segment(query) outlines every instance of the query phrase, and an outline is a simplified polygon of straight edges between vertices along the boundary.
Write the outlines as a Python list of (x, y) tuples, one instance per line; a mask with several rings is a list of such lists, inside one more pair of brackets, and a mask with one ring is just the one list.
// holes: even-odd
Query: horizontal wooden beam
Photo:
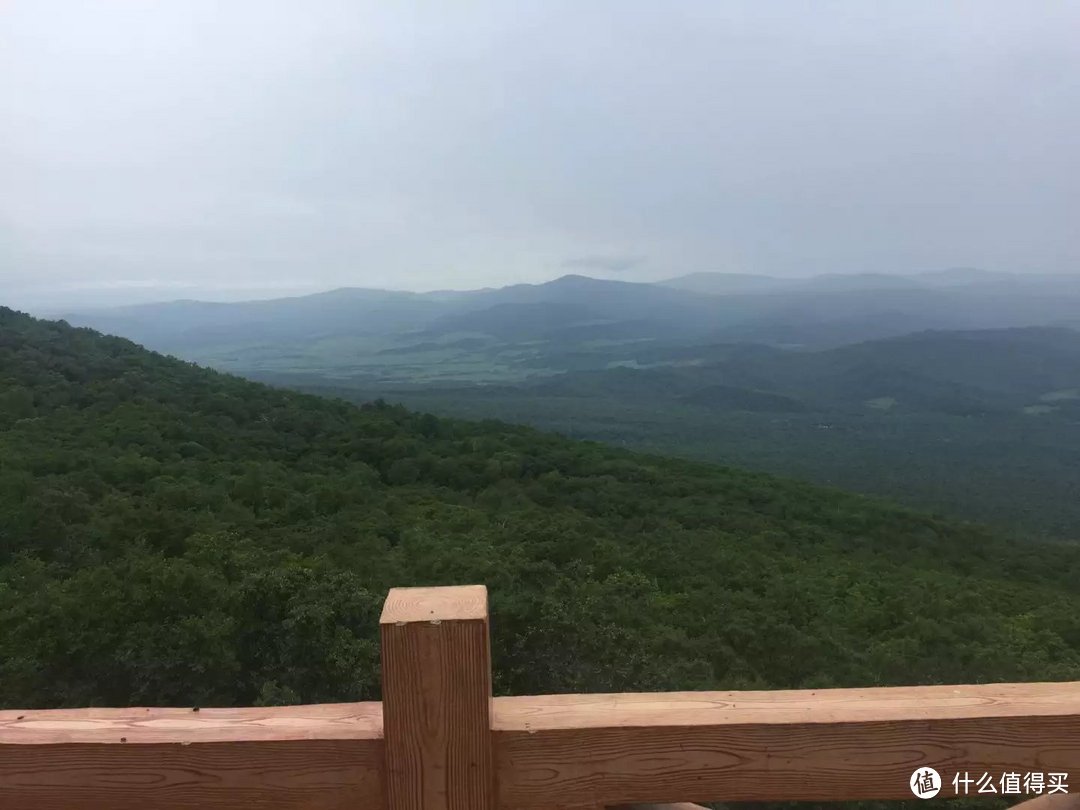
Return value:
[(0, 810), (144, 810), (149, 807), (177, 810), (214, 810), (241, 807), (317, 810), (352, 810), (383, 807), (383, 752), (381, 703), (360, 703), (240, 709), (88, 709), (41, 711), (0, 711)]
[(496, 698), (493, 712), (500, 806), (527, 810), (586, 802), (601, 806), (640, 802), (707, 801), (827, 801), (913, 798), (908, 781), (917, 767), (934, 766), (947, 782), (941, 796), (952, 796), (951, 777), (958, 772), (1067, 771), (1080, 761), (1080, 682), (797, 691), (587, 695)]
[[(951, 776), (957, 772), (1073, 771), (1080, 760), (1080, 682), (807, 691), (588, 695), (495, 698), (491, 719), (501, 808), (603, 807), (646, 802), (898, 799), (909, 797), (909, 777), (916, 768), (929, 765), (946, 777), (942, 796), (951, 796)], [(279, 810), (350, 810), (385, 807), (383, 719), (380, 703), (244, 709), (96, 709), (0, 712), (0, 810), (134, 810), (150, 806), (171, 810), (212, 810), (242, 806)]]

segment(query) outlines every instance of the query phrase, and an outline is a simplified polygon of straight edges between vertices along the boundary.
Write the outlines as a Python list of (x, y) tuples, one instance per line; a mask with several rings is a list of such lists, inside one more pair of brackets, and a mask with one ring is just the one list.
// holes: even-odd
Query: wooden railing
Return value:
[(917, 768), (932, 766), (947, 781), (960, 772), (996, 774), (1080, 770), (1080, 683), (1008, 684), (796, 691), (562, 695), (492, 698), (487, 593), (482, 586), (391, 590), (381, 620), (383, 702), (263, 708), (150, 708), (0, 711), (0, 809), (11, 810), (218, 810), (237, 808), (316, 810), (492, 810), (589, 809), (641, 802), (911, 799), (910, 777)]

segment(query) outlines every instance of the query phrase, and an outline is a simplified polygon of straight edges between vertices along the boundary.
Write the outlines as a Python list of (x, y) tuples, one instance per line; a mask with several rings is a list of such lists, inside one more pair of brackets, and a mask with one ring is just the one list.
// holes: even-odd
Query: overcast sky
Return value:
[(202, 296), (229, 298), (335, 287), (462, 288), (546, 280), (569, 272), (644, 281), (704, 270), (802, 275), (822, 272), (921, 271), (960, 265), (1019, 271), (1080, 271), (1080, 4), (1069, 0), (863, 0), (543, 1), (443, 2), (109, 0), (4, 0), (0, 5), (0, 303)]

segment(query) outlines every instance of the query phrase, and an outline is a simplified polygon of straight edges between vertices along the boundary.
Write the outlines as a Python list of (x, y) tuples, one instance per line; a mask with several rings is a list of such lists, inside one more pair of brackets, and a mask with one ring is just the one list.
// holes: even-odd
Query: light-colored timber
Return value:
[(488, 601), (486, 586), (475, 585), (471, 586), (411, 588), (392, 588), (385, 599), (380, 625), (428, 621), (488, 620)]
[(909, 779), (916, 767), (928, 765), (946, 775), (961, 771), (1075, 771), (1080, 760), (1080, 682), (793, 691), (588, 695), (500, 698), (495, 701), (494, 727), (501, 806), (526, 810), (587, 799), (597, 804), (676, 801), (745, 801), (898, 799), (911, 797)]
[(372, 747), (382, 746), (382, 704), (377, 702), (361, 703), (327, 704), (247, 708), (98, 708), (43, 710), (0, 710), (0, 743), (53, 745), (58, 743), (117, 744), (256, 742), (264, 741), (341, 740), (365, 741)]
[(239, 807), (308, 810), (352, 810), (383, 807), (383, 753), (381, 703), (230, 709), (163, 709), (157, 708), (0, 711), (0, 810), (224, 810)]
[(492, 690), (486, 589), (479, 585), (459, 588), (392, 589), (388, 595), (381, 620), (384, 728), (386, 751), (386, 794), (388, 810), (493, 810), (496, 800), (491, 714)]

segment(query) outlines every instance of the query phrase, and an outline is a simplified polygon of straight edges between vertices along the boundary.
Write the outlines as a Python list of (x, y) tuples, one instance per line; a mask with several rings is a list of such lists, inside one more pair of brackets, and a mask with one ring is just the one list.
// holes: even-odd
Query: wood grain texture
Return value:
[(0, 712), (0, 810), (197, 810), (213, 810), (239, 807), (308, 810), (381, 810), (384, 806), (382, 775), (384, 764), (380, 703), (239, 709), (95, 709), (45, 711), (23, 710)]
[(908, 780), (917, 766), (931, 765), (949, 782), (956, 771), (1075, 771), (1080, 760), (1080, 683), (1063, 683), (770, 692), (579, 695), (495, 699), (493, 712), (500, 805), (528, 810), (585, 801), (603, 805), (673, 801), (825, 801), (911, 798)]
[(182, 744), (239, 741), (332, 740), (360, 740), (377, 741), (382, 739), (382, 704), (377, 702), (241, 708), (101, 708), (42, 710), (0, 710), (0, 743), (21, 745), (69, 743), (129, 744), (168, 743)]
[(452, 587), (394, 588), (390, 590), (384, 604), (380, 624), (387, 624), (429, 621), (482, 620), (486, 622), (488, 618), (488, 606), (486, 586), (456, 586)]
[(486, 588), (472, 586), (461, 588), (417, 589), (393, 589), (387, 599), (381, 621), (384, 727), (386, 750), (386, 791), (389, 810), (492, 810), (495, 805), (494, 765), (491, 728), (491, 675)]
[[(372, 703), (240, 709), (146, 709), (12, 710), (0, 712), (0, 810), (184, 810), (246, 807), (270, 810), (383, 810), (394, 785), (402, 807), (492, 809), (495, 794), (491, 744), (494, 739), (499, 807), (527, 810), (593, 810), (627, 803), (690, 800), (832, 800), (909, 798), (908, 779), (915, 768), (929, 764), (944, 775), (948, 794), (954, 772), (1075, 771), (1080, 767), (1080, 683), (982, 685), (812, 691), (582, 695), (491, 699), (486, 619), (400, 621), (394, 613), (384, 632), (387, 696), (402, 730), (383, 743), (383, 705)], [(1023, 806), (1032, 810), (1080, 810), (1077, 794), (1040, 798)], [(391, 746), (400, 758), (387, 766)], [(694, 806), (675, 804), (665, 810), (688, 810)]]

